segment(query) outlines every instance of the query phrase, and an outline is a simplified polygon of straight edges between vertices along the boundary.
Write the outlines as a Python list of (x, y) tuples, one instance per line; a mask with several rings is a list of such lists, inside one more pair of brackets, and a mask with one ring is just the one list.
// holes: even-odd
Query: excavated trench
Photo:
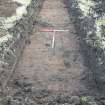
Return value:
[[(102, 105), (98, 98), (100, 95), (97, 91), (94, 80), (92, 80), (92, 75), (89, 71), (88, 65), (85, 65), (84, 57), (81, 52), (82, 47), (80, 43), (81, 40), (78, 38), (77, 33), (71, 18), (66, 7), (63, 0), (45, 0), (42, 8), (40, 12), (38, 17), (39, 21), (35, 21), (33, 29), (34, 28), (26, 46), (21, 56), (14, 72), (11, 78), (9, 78), (8, 84), (5, 91), (6, 91), (4, 97), (6, 97), (6, 101), (2, 100), (4, 101), (6, 105)], [(48, 32), (49, 29), (64, 30), (69, 30), (69, 33), (68, 31), (60, 32), (55, 32), (55, 45), (53, 49), (52, 47), (52, 42), (54, 31), (50, 30), (52, 32)], [(103, 104), (104, 103), (104, 99), (102, 96), (103, 100)]]

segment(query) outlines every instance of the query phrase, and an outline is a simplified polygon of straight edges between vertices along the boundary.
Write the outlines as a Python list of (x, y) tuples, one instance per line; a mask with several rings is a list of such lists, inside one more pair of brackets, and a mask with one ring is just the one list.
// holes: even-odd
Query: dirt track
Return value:
[[(73, 25), (69, 17), (69, 16), (68, 12), (63, 3), (63, 0), (45, 0), (43, 7), (40, 13), (40, 17), (41, 17), (49, 21), (55, 29), (69, 29), (69, 32), (58, 32), (56, 33), (55, 46), (55, 54), (53, 54), (53, 51), (51, 47), (52, 36), (52, 32), (37, 32), (33, 31), (33, 34), (30, 39), (31, 43), (27, 45), (25, 49), (18, 65), (17, 66), (16, 71), (14, 77), (15, 83), (16, 85), (20, 86), (19, 84), (23, 83), (20, 81), (25, 81), (31, 84), (32, 88), (39, 91), (42, 90), (47, 90), (43, 91), (43, 95), (46, 91), (52, 92), (50, 93), (54, 94), (56, 93), (56, 95), (60, 94), (64, 94), (66, 96), (78, 96), (83, 93), (87, 93), (88, 91), (83, 82), (83, 79), (85, 75), (84, 72), (88, 69), (84, 66), (83, 61), (84, 63), (83, 58), (79, 51), (80, 49), (79, 42), (75, 34), (75, 30)], [(39, 25), (38, 25), (39, 30), (46, 27)]]

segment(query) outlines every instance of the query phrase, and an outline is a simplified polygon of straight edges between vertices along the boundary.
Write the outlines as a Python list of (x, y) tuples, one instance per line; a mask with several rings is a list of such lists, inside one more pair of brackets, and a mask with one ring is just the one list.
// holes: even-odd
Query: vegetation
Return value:
[(78, 1), (78, 8), (80, 8), (80, 11), (81, 9), (83, 15), (82, 15), (83, 17), (81, 18), (91, 18), (92, 20), (93, 21), (94, 21), (92, 25), (93, 27), (92, 29), (87, 31), (87, 35), (86, 39), (87, 43), (94, 47), (99, 49), (99, 48), (103, 50), (104, 53), (105, 45), (105, 32), (104, 34), (105, 30), (105, 6), (104, 8), (105, 1), (103, 0), (76, 0), (77, 3)]

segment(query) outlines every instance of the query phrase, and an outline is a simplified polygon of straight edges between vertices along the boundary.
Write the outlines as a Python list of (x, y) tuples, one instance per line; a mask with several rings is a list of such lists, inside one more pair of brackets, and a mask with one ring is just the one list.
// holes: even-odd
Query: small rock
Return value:
[(71, 103), (75, 104), (77, 104), (75, 105), (80, 104), (80, 98), (77, 96), (72, 96), (71, 99)]
[(15, 101), (11, 101), (10, 104), (11, 105), (21, 105), (21, 103), (16, 100)]
[(66, 104), (61, 104), (64, 105), (76, 105), (74, 104), (64, 103)]
[(64, 64), (66, 68), (70, 68), (71, 66), (71, 65), (70, 61), (66, 60), (64, 60)]
[(28, 88), (24, 88), (23, 91), (26, 92), (32, 92), (32, 91), (31, 87), (26, 87)]
[(15, 85), (22, 88), (26, 87), (31, 86), (31, 83), (27, 81), (23, 80), (25, 81), (21, 80), (15, 80), (14, 83)]
[(50, 47), (50, 44), (48, 43), (46, 43), (45, 46)]
[(88, 105), (97, 105), (97, 103), (95, 102), (88, 102)]
[(104, 105), (105, 104), (105, 100), (101, 100), (101, 103)]

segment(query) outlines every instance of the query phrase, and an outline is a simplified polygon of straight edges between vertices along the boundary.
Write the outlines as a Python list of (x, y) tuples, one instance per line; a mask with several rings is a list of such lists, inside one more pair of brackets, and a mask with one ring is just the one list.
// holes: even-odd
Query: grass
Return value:
[[(94, 35), (94, 39), (96, 40), (92, 40), (91, 38), (87, 40), (89, 41), (90, 40), (90, 45), (94, 46), (93, 47), (97, 47), (103, 49), (104, 51), (105, 47), (105, 36), (104, 31), (105, 29), (102, 28), (102, 26), (105, 26), (105, 17), (102, 16), (102, 17), (95, 19), (93, 20), (95, 20), (95, 24), (92, 26), (96, 28), (95, 34)], [(90, 11), (92, 7), (93, 8), (94, 8), (96, 3), (92, 0), (76, 0), (78, 3), (79, 8), (82, 12), (84, 19), (86, 17), (90, 17), (90, 13), (91, 14), (94, 16), (96, 14), (92, 14), (96, 12), (94, 10)], [(87, 33), (87, 38), (88, 36), (88, 31)], [(94, 42), (94, 45), (93, 44)]]
[[(28, 5), (31, 3), (31, 0), (13, 0), (23, 4), (23, 6), (17, 8), (17, 10), (16, 10), (16, 14), (13, 15), (13, 16), (5, 18), (5, 17), (0, 17), (0, 42), (1, 42), (1, 40), (3, 40), (3, 39), (1, 39), (1, 37), (3, 37), (3, 36), (8, 36), (9, 33), (7, 32), (8, 28), (10, 28), (13, 27), (15, 25), (15, 22), (23, 17), (23, 14), (27, 14), (27, 10), (26, 9)], [(6, 38), (6, 37), (4, 37), (4, 38)], [(2, 24), (1, 23), (2, 23)], [(5, 39), (4, 40), (5, 40)]]

